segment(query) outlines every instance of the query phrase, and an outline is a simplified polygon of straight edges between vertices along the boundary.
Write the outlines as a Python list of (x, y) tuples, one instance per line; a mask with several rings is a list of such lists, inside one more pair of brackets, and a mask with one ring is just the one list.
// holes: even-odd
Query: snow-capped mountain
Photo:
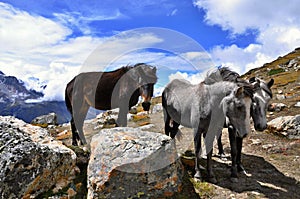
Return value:
[[(34, 118), (41, 115), (47, 114), (51, 112), (55, 112), (57, 114), (59, 123), (63, 123), (69, 121), (70, 115), (67, 110), (64, 101), (39, 101), (43, 96), (42, 90), (46, 88), (46, 84), (42, 82), (42, 83), (37, 79), (32, 77), (29, 82), (31, 86), (27, 85), (22, 81), (13, 76), (7, 76), (2, 72), (0, 70), (0, 115), (12, 115), (25, 121), (30, 122)], [(38, 91), (31, 89), (27, 89), (28, 86), (32, 88), (33, 84)], [(29, 103), (34, 101), (37, 103)]]

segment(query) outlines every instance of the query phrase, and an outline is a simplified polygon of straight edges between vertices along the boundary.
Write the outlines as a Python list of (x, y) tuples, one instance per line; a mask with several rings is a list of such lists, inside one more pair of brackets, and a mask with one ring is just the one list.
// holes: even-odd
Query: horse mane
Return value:
[(245, 80), (241, 78), (241, 76), (236, 72), (231, 70), (227, 67), (220, 67), (215, 70), (208, 73), (204, 80), (204, 83), (207, 84), (213, 84), (217, 82), (223, 81), (227, 81), (236, 83), (239, 87), (240, 86), (244, 88), (244, 94), (252, 98), (254, 94), (254, 88), (252, 84)]

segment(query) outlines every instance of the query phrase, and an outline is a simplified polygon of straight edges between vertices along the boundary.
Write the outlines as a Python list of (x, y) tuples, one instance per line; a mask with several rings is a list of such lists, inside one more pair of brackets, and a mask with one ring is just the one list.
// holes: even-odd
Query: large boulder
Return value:
[(297, 116), (283, 116), (276, 118), (269, 122), (268, 123), (268, 128), (270, 132), (282, 135), (288, 138), (293, 139), (300, 139), (300, 115), (295, 115)]
[(47, 191), (56, 192), (65, 187), (74, 179), (76, 168), (76, 154), (71, 150), (52, 138), (47, 130), (37, 126), (33, 126), (13, 117), (4, 117), (0, 116), (0, 198), (34, 198)]
[(170, 196), (181, 190), (182, 183), (183, 167), (177, 155), (174, 141), (162, 134), (144, 131), (134, 128), (121, 128), (105, 129), (101, 130), (99, 134), (95, 135), (92, 139), (91, 144), (91, 154), (88, 169), (88, 198), (153, 198)]
[(54, 113), (50, 113), (46, 115), (39, 116), (35, 118), (31, 121), (31, 124), (43, 127), (47, 127), (49, 125), (57, 125), (57, 115)]

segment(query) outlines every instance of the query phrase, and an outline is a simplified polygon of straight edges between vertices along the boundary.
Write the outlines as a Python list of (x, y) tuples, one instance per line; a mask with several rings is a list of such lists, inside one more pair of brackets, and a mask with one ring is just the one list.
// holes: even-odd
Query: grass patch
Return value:
[(193, 178), (190, 178), (190, 180), (194, 187), (196, 192), (197, 192), (201, 199), (202, 198), (210, 198), (215, 195), (215, 187), (209, 183), (205, 182), (198, 181)]
[(276, 68), (278, 69), (271, 69), (268, 73), (269, 76), (277, 74), (284, 72), (285, 72), (285, 70), (281, 68)]

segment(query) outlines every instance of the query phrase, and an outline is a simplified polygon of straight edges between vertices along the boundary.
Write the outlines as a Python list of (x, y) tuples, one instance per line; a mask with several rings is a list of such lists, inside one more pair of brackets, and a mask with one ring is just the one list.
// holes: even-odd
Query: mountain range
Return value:
[(0, 70), (0, 115), (11, 115), (23, 120), (26, 122), (31, 122), (35, 117), (53, 112), (57, 114), (58, 123), (64, 123), (70, 121), (70, 115), (65, 105), (65, 101), (39, 101), (38, 99), (43, 98), (43, 92), (38, 92), (34, 90), (28, 90), (25, 85), (22, 81), (13, 76), (7, 76), (2, 72)]

